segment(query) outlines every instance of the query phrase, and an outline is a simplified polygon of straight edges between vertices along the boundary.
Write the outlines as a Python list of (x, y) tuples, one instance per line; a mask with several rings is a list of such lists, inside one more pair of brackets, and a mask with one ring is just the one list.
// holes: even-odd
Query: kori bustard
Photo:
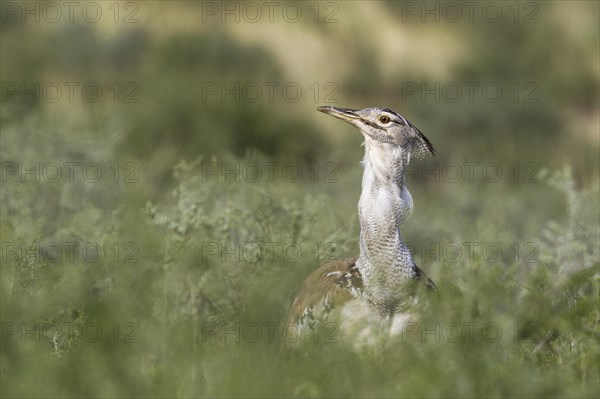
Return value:
[(294, 299), (289, 322), (295, 323), (299, 334), (307, 335), (306, 328), (315, 329), (325, 320), (334, 320), (341, 331), (347, 330), (353, 339), (360, 335), (370, 341), (371, 332), (381, 330), (381, 326), (387, 326), (388, 333), (399, 328), (393, 327), (394, 319), (401, 323), (407, 317), (397, 317), (417, 301), (420, 288), (435, 289), (435, 285), (415, 263), (409, 249), (402, 239), (400, 227), (412, 214), (413, 200), (407, 187), (406, 172), (411, 158), (434, 153), (433, 145), (412, 123), (394, 111), (384, 108), (368, 108), (360, 110), (322, 106), (316, 110), (348, 122), (357, 127), (364, 137), (364, 148), (362, 190), (358, 206), (360, 226), (360, 253), (358, 257), (330, 262), (315, 270), (305, 281)]

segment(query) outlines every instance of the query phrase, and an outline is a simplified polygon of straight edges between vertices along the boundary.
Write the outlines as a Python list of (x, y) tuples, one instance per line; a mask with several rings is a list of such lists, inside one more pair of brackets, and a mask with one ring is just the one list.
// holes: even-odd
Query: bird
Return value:
[(316, 269), (307, 277), (294, 298), (287, 324), (295, 327), (294, 341), (283, 343), (289, 348), (295, 348), (300, 336), (314, 336), (307, 331), (318, 329), (324, 321), (335, 322), (334, 326), (340, 337), (350, 337), (357, 347), (374, 343), (378, 332), (389, 335), (399, 333), (403, 323), (411, 319), (410, 310), (419, 300), (420, 292), (435, 291), (436, 285), (415, 262), (410, 250), (403, 240), (400, 231), (400, 226), (409, 219), (413, 211), (413, 200), (407, 185), (406, 172), (411, 158), (420, 158), (426, 155), (435, 155), (434, 147), (426, 136), (403, 116), (387, 108), (376, 107), (361, 109), (340, 108), (331, 106), (319, 106), (318, 111), (342, 120), (358, 128), (364, 139), (364, 149), (362, 187), (358, 207), (360, 229), (359, 246), (360, 252), (358, 256), (329, 262)]

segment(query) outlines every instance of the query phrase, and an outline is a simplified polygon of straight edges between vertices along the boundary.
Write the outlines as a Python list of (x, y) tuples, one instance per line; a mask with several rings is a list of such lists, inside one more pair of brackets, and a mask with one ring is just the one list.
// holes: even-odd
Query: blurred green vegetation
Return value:
[[(321, 2), (318, 23), (306, 2), (302, 21), (293, 25), (276, 14), (274, 23), (220, 22), (219, 16), (203, 21), (206, 3), (196, 2), (119, 3), (124, 18), (127, 4), (135, 4), (137, 24), (114, 23), (108, 2), (101, 22), (25, 23), (4, 11), (0, 34), (2, 97), (0, 123), (2, 174), (0, 197), (2, 350), (0, 384), (2, 397), (597, 397), (600, 393), (599, 222), (599, 4), (590, 2), (499, 3), (506, 17), (492, 24), (476, 16), (474, 21), (423, 23), (418, 16), (407, 15), (402, 2)], [(353, 352), (343, 343), (313, 345), (297, 357), (280, 353), (281, 333), (293, 295), (305, 277), (325, 260), (357, 255), (358, 227), (356, 205), (360, 191), (360, 137), (352, 128), (313, 111), (329, 98), (337, 105), (358, 108), (381, 105), (397, 110), (418, 126), (433, 142), (439, 155), (415, 164), (409, 179), (416, 210), (402, 232), (415, 249), (415, 258), (440, 287), (420, 317), (425, 326), (474, 325), (474, 335), (450, 341), (447, 336), (397, 337), (380, 355)], [(468, 83), (497, 84), (504, 92), (497, 103), (485, 99), (478, 88), (471, 102), (465, 92), (457, 102), (409, 90)], [(9, 90), (8, 84), (27, 84), (30, 89), (37, 82), (77, 82), (74, 101), (49, 101)], [(259, 101), (207, 93), (208, 84), (230, 88), (254, 83), (265, 89)], [(468, 257), (464, 243), (493, 243), (503, 249), (500, 257), (493, 262), (479, 250)], [(534, 23), (516, 22), (509, 17), (516, 4), (536, 4)], [(62, 164), (63, 176), (55, 182), (42, 173), (19, 174), (22, 169), (34, 170), (36, 165)], [(427, 252), (437, 245), (458, 245), (463, 251), (457, 260)], [(92, 82), (103, 88), (98, 102), (81, 99), (81, 86)], [(97, 182), (81, 176), (81, 165), (96, 163), (104, 174)], [(280, 89), (291, 81), (304, 91), (298, 102), (284, 97)], [(497, 182), (483, 176), (481, 166), (495, 162), (504, 173)], [(500, 325), (502, 337), (490, 343), (482, 326)], [(444, 174), (448, 165), (461, 165), (463, 176), (455, 180)], [(255, 342), (241, 329), (261, 325), (262, 336)], [(72, 183), (67, 177), (66, 163), (79, 162)], [(297, 259), (283, 248), (292, 242), (302, 250)], [(102, 249), (98, 260), (86, 258), (89, 246)], [(272, 102), (267, 95), (265, 82), (278, 83)], [(478, 163), (472, 180), (467, 175), (467, 162)], [(325, 24), (323, 17), (333, 10), (338, 22)], [(303, 173), (298, 179), (289, 179), (288, 166)], [(264, 243), (275, 243), (271, 258)], [(63, 257), (51, 256), (57, 245)], [(276, 325), (272, 340), (266, 331)]]

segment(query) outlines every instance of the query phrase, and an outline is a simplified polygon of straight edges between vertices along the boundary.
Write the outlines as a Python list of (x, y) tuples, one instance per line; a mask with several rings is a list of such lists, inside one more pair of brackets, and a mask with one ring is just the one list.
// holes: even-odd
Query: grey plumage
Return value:
[(369, 108), (361, 110), (342, 109), (331, 107), (319, 107), (320, 111), (347, 121), (357, 127), (365, 138), (364, 171), (361, 196), (359, 201), (360, 239), (360, 255), (357, 262), (357, 267), (361, 274), (367, 299), (381, 315), (392, 314), (402, 308), (411, 301), (411, 289), (415, 280), (425, 274), (415, 265), (411, 252), (401, 238), (400, 227), (412, 214), (413, 203), (406, 181), (406, 172), (411, 156), (421, 156), (427, 153), (434, 153), (433, 147), (427, 138), (413, 125), (400, 115), (386, 108)]
[(422, 285), (431, 289), (436, 286), (415, 263), (411, 253), (401, 237), (400, 226), (412, 215), (413, 201), (407, 186), (406, 173), (411, 158), (435, 153), (430, 142), (415, 126), (402, 116), (386, 108), (369, 108), (358, 110), (326, 106), (317, 108), (322, 112), (343, 120), (357, 127), (364, 137), (365, 156), (363, 160), (364, 172), (362, 182), (362, 190), (358, 206), (360, 226), (360, 257), (330, 263), (318, 269), (309, 276), (297, 295), (292, 308), (291, 321), (302, 323), (320, 318), (314, 313), (322, 313), (322, 318), (328, 318), (333, 309), (341, 307), (342, 314), (349, 314), (342, 308), (357, 309), (355, 303), (366, 302), (372, 313), (378, 314), (381, 319), (391, 319), (393, 315), (407, 308), (416, 300), (417, 286)]

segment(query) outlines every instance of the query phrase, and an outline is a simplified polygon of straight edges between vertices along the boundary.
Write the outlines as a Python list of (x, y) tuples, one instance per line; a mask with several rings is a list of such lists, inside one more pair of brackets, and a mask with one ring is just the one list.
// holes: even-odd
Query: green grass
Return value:
[[(109, 94), (112, 83), (136, 82), (138, 103), (115, 102), (110, 95), (97, 103), (82, 101), (50, 103), (8, 94), (1, 103), (0, 276), (1, 343), (0, 356), (0, 396), (9, 398), (94, 397), (599, 397), (600, 393), (600, 232), (598, 142), (598, 3), (541, 2), (536, 24), (500, 23), (420, 24), (418, 20), (402, 21), (402, 3), (339, 2), (339, 24), (254, 24), (198, 24), (199, 3), (140, 3), (140, 23), (128, 27), (97, 24), (23, 24), (13, 17), (0, 26), (2, 82), (98, 82)], [(336, 83), (338, 106), (388, 106), (402, 113), (430, 138), (439, 155), (416, 163), (408, 178), (416, 209), (402, 231), (418, 262), (439, 288), (419, 312), (419, 323), (386, 344), (385, 350), (352, 351), (336, 329), (324, 330), (295, 356), (280, 352), (287, 316), (294, 294), (309, 273), (328, 260), (358, 255), (358, 201), (362, 171), (360, 137), (352, 128), (314, 111), (325, 95), (314, 101), (309, 86)], [(506, 94), (501, 101), (421, 101), (417, 95), (403, 101), (403, 83), (472, 83), (496, 82), (509, 93), (513, 84), (536, 83), (539, 102), (523, 103)], [(201, 86), (205, 82), (298, 82), (306, 92), (301, 102), (202, 101)], [(484, 176), (483, 168), (494, 163), (504, 172), (497, 182)], [(455, 181), (441, 171), (458, 164), (463, 176)], [(59, 165), (64, 175), (54, 181), (52, 165)], [(71, 182), (67, 164), (78, 163)], [(471, 180), (467, 163), (478, 163)], [(303, 176), (289, 179), (298, 168)]]
[[(408, 331), (391, 342), (383, 354), (355, 353), (344, 342), (328, 342), (327, 330), (300, 355), (288, 356), (279, 351), (290, 299), (304, 277), (325, 259), (357, 254), (357, 225), (354, 194), (344, 198), (330, 193), (341, 188), (310, 183), (201, 181), (202, 161), (177, 166), (175, 183), (161, 203), (143, 205), (137, 190), (123, 189), (130, 202), (93, 204), (93, 192), (78, 197), (78, 201), (89, 205), (79, 211), (36, 222), (36, 216), (19, 215), (19, 225), (3, 222), (2, 242), (45, 243), (52, 237), (73, 237), (78, 220), (94, 220), (93, 237), (106, 248), (135, 242), (135, 249), (123, 250), (118, 258), (108, 249), (96, 264), (79, 259), (48, 262), (30, 250), (3, 263), (2, 274), (3, 335), (2, 380), (3, 396), (145, 396), (271, 397), (288, 396), (417, 397), (594, 396), (598, 386), (599, 329), (598, 219), (598, 186), (576, 191), (568, 168), (519, 193), (513, 186), (513, 200), (527, 201), (527, 195), (562, 204), (552, 218), (539, 226), (530, 226), (531, 221), (546, 218), (545, 209), (530, 209), (525, 220), (515, 223), (502, 195), (508, 184), (489, 184), (476, 203), (478, 217), (475, 224), (465, 223), (467, 213), (454, 203), (442, 208), (449, 197), (472, 196), (481, 185), (436, 184), (434, 188), (416, 185), (413, 195), (419, 206), (405, 228), (405, 236), (447, 248), (462, 247), (462, 253), (415, 251), (417, 261), (432, 277), (440, 288), (421, 313), (420, 332)], [(354, 185), (359, 169), (344, 172), (336, 186)], [(479, 249), (490, 242), (503, 250), (499, 259)], [(443, 208), (447, 217), (426, 216), (427, 209)], [(282, 249), (291, 242), (303, 251), (286, 254)], [(464, 251), (466, 242), (476, 243), (471, 254)], [(263, 160), (256, 158), (236, 161), (242, 165)], [(7, 213), (30, 211), (19, 207)], [(222, 160), (233, 166), (234, 157)], [(36, 235), (55, 227), (48, 235)], [(58, 191), (71, 189), (65, 183)], [(329, 337), (338, 340), (337, 330)]]

